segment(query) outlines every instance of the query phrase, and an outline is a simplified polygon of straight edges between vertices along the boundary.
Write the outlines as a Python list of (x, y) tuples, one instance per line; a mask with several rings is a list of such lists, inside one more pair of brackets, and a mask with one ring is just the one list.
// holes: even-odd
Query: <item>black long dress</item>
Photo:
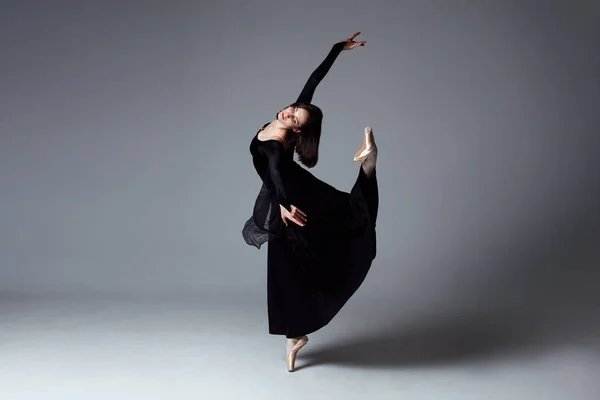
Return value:
[[(263, 183), (261, 190), (256, 200), (252, 217), (245, 223), (242, 233), (247, 244), (260, 248), (263, 243), (268, 242), (267, 280), (267, 296), (269, 333), (292, 338), (311, 333), (327, 325), (363, 282), (376, 255), (376, 238), (375, 229), (378, 207), (378, 186), (375, 172), (367, 177), (360, 166), (357, 179), (350, 193), (343, 192), (318, 179), (293, 159), (294, 147), (286, 149), (282, 143), (274, 140), (259, 141), (257, 132), (250, 145), (254, 166)], [(344, 41), (334, 45), (327, 57), (311, 75), (296, 102), (310, 103), (316, 87), (325, 76), (344, 46)], [(287, 227), (281, 220), (280, 205), (289, 210), (290, 203), (307, 214), (307, 222), (303, 228), (290, 221)]]

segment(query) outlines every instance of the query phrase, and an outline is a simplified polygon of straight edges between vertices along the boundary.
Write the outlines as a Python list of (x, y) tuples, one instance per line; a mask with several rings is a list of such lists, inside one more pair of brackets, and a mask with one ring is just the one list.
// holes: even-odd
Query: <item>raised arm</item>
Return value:
[(364, 46), (366, 42), (365, 41), (357, 42), (353, 39), (361, 32), (357, 32), (345, 40), (334, 44), (324, 61), (313, 71), (296, 101), (296, 102), (308, 104), (311, 103), (316, 88), (329, 71), (334, 62), (342, 50), (349, 50), (359, 46)]
[(325, 60), (313, 71), (296, 101), (296, 102), (301, 103), (310, 104), (312, 100), (315, 90), (318, 85), (328, 72), (344, 46), (346, 42), (338, 42), (333, 46)]

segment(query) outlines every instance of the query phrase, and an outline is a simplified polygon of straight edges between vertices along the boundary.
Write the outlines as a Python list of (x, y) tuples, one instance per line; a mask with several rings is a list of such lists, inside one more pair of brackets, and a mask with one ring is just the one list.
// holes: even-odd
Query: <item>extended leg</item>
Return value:
[(374, 140), (374, 136), (371, 128), (366, 126), (365, 131), (365, 135), (363, 145), (357, 152), (354, 157), (354, 161), (359, 162), (363, 170), (366, 174), (369, 177), (374, 174), (376, 165), (377, 157), (378, 150)]
[(377, 218), (379, 201), (377, 177), (376, 176), (376, 166), (378, 150), (375, 142), (373, 133), (371, 127), (365, 127), (365, 136), (363, 145), (355, 155), (354, 160), (361, 164), (361, 170), (358, 179), (362, 193), (367, 201), (373, 229), (375, 228)]
[(355, 155), (354, 160), (362, 165), (359, 174), (358, 182), (362, 193), (367, 203), (371, 223), (373, 246), (372, 258), (374, 259), (377, 253), (376, 224), (378, 212), (379, 201), (378, 186), (376, 172), (376, 166), (378, 150), (374, 140), (374, 136), (371, 127), (365, 127), (365, 136), (363, 145)]
[(367, 175), (363, 168), (359, 173), (359, 177), (358, 181), (363, 195), (366, 200), (368, 207), (369, 215), (371, 220), (372, 228), (375, 229), (378, 214), (379, 198), (377, 176), (375, 168), (372, 170), (370, 175)]

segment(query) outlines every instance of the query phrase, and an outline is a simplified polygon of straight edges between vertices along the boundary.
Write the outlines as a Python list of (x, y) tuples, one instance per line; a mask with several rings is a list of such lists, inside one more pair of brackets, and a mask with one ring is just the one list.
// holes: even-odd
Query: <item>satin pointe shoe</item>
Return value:
[(371, 127), (365, 127), (365, 136), (364, 141), (362, 147), (358, 150), (354, 156), (354, 161), (362, 164), (366, 159), (370, 155), (376, 156), (377, 148), (375, 144), (374, 137)]
[(294, 346), (286, 358), (288, 371), (293, 372), (294, 370), (296, 355), (299, 350), (305, 345), (306, 345), (308, 341), (308, 337), (306, 336), (302, 336)]

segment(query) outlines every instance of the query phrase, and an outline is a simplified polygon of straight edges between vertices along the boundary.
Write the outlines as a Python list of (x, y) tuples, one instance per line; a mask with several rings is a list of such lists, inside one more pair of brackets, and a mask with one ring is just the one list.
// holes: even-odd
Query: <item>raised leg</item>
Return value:
[(376, 165), (378, 149), (375, 143), (374, 136), (371, 127), (366, 127), (364, 133), (364, 141), (362, 146), (356, 153), (354, 157), (354, 161), (360, 163), (362, 168), (368, 177), (374, 174)]
[(373, 243), (373, 251), (372, 258), (374, 259), (377, 253), (376, 224), (378, 212), (379, 201), (378, 186), (376, 174), (376, 166), (378, 150), (375, 142), (373, 133), (371, 127), (366, 127), (364, 141), (363, 145), (355, 155), (354, 160), (361, 164), (361, 170), (359, 174), (358, 183), (363, 196), (367, 203), (371, 223)]

